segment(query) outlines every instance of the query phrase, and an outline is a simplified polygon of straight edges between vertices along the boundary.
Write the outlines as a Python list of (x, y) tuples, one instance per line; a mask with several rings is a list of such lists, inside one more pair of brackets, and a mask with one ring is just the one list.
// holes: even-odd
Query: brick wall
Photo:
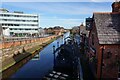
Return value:
[(112, 5), (112, 12), (120, 12), (120, 2), (114, 2)]
[[(108, 79), (113, 78), (117, 78), (118, 76), (118, 66), (116, 64), (116, 54), (118, 58), (120, 61), (120, 45), (100, 45), (98, 39), (96, 29), (94, 24), (93, 23), (93, 28), (90, 32), (89, 37), (89, 48), (90, 48), (88, 53), (89, 61), (90, 66), (91, 64), (91, 69), (96, 76), (98, 78), (102, 77), (103, 78), (110, 78)], [(97, 65), (93, 64), (95, 63), (90, 61), (90, 60), (94, 55), (97, 60)], [(92, 34), (94, 34), (94, 46), (92, 43)], [(102, 48), (104, 48), (103, 57), (102, 54)], [(102, 70), (100, 69), (102, 68)], [(112, 53), (109, 53), (110, 52)], [(102, 67), (101, 66), (102, 64)]]
[(0, 43), (0, 49), (5, 48), (9, 48), (15, 46), (13, 47), (18, 46), (31, 43), (34, 42), (45, 42), (52, 38), (57, 37), (55, 36), (48, 36), (50, 37), (41, 38), (37, 38), (28, 40), (18, 41), (8, 42)]
[[(98, 40), (96, 28), (94, 24), (93, 23), (93, 27), (89, 34), (89, 53), (88, 51), (89, 62), (91, 69), (95, 77), (96, 76), (97, 78), (97, 68), (99, 70), (97, 67), (100, 66), (100, 62), (98, 61), (96, 64), (95, 61), (91, 61), (91, 58), (94, 56), (96, 59), (97, 60), (101, 58), (99, 54), (98, 55), (99, 51), (99, 47), (100, 47), (98, 42), (100, 42)], [(92, 38), (92, 33), (94, 37), (94, 41)], [(94, 43), (93, 45), (92, 43), (92, 39)], [(101, 67), (99, 67), (99, 68), (100, 68)]]
[[(89, 62), (91, 66), (92, 64), (91, 69), (91, 70), (94, 69), (93, 71), (95, 72), (92, 73), (96, 74), (96, 77), (100, 79), (100, 77), (105, 78), (113, 79), (114, 77), (114, 79), (118, 77), (118, 66), (116, 64), (116, 54), (118, 58), (120, 61), (120, 45), (101, 45), (97, 42), (99, 42), (98, 40), (97, 33), (95, 28), (94, 26), (89, 35), (89, 47), (90, 49), (88, 53), (89, 59), (93, 56), (95, 56), (95, 57), (97, 60), (97, 65), (94, 65), (94, 63), (90, 61)], [(92, 43), (92, 34), (94, 34), (94, 46)], [(102, 56), (102, 48), (104, 48), (103, 57)], [(94, 53), (92, 49), (92, 48), (97, 52)], [(96, 69), (97, 67), (97, 71), (95, 71), (95, 67)], [(101, 69), (101, 65), (102, 67), (102, 72)], [(108, 53), (111, 52), (110, 54)], [(107, 58), (108, 57), (110, 58)], [(104, 62), (101, 62), (102, 61)]]
[(117, 78), (118, 76), (118, 70), (117, 59), (120, 59), (120, 45), (104, 45), (103, 59), (102, 73), (102, 78)]

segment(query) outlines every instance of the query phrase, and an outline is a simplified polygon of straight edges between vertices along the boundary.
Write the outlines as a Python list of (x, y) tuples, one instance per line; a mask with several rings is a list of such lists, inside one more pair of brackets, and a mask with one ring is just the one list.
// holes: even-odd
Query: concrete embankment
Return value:
[(55, 40), (58, 36), (48, 36), (50, 37), (41, 38), (37, 38), (29, 40), (21, 41), (8, 42), (3, 44), (2, 47), (2, 54), (3, 52), (2, 58), (0, 62), (2, 63), (2, 69), (1, 67), (0, 72), (2, 72), (10, 67), (24, 59), (29, 56), (35, 54), (35, 53), (40, 51), (42, 49), (48, 44)]

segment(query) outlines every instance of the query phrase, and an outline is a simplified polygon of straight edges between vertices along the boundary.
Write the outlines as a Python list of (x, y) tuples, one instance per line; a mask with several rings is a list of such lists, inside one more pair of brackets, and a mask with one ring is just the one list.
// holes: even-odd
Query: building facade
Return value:
[(65, 32), (63, 27), (57, 26), (53, 27), (47, 28), (44, 29), (46, 34), (52, 35), (56, 34), (54, 35), (61, 35)]
[[(90, 19), (88, 20), (87, 18), (86, 27), (89, 27), (90, 32), (89, 35), (89, 50), (88, 52), (89, 62), (91, 69), (94, 74), (98, 79), (99, 80), (103, 79), (118, 80), (120, 79), (120, 13), (118, 7), (116, 10), (113, 6), (115, 4), (114, 2), (112, 6), (113, 8), (115, 10), (111, 10), (114, 12), (107, 12), (105, 13), (101, 12), (93, 13), (93, 17)], [(120, 2), (118, 2), (117, 2), (117, 6), (118, 4), (119, 3), (120, 6)], [(119, 11), (116, 11), (117, 10)]]
[(75, 34), (80, 34), (80, 26), (74, 26), (72, 29), (72, 33)]
[(112, 6), (112, 12), (120, 12), (120, 1), (117, 1), (113, 3)]
[(38, 35), (39, 21), (39, 16), (36, 14), (25, 14), (22, 12), (9, 12), (8, 10), (4, 9), (0, 9), (0, 22), (2, 25), (2, 31), (4, 36), (19, 36), (17, 37), (26, 36), (34, 36)]
[(85, 34), (86, 34), (86, 27), (82, 24), (84, 23), (82, 23), (79, 28), (80, 28), (80, 35)]

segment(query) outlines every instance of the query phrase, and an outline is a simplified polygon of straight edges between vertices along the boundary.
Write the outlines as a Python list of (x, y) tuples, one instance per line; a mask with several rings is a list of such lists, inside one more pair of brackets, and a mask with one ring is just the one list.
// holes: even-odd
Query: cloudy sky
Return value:
[(45, 0), (43, 3), (43, 0), (29, 0), (29, 2), (26, 0), (27, 1), (19, 0), (4, 0), (6, 1), (2, 1), (1, 7), (4, 8), (8, 9), (10, 12), (17, 11), (23, 11), (25, 13), (35, 14), (39, 14), (40, 18), (40, 27), (45, 28), (45, 27), (62, 26), (66, 28), (71, 28), (71, 27), (80, 25), (82, 22), (85, 23), (85, 18), (90, 17), (92, 16), (93, 12), (110, 12), (111, 10), (111, 5), (114, 0), (84, 0), (84, 2), (81, 0), (74, 0), (74, 3), (73, 0)]
[(0, 0), (3, 2), (29, 2), (27, 1), (32, 2), (107, 2), (120, 1), (120, 0)]

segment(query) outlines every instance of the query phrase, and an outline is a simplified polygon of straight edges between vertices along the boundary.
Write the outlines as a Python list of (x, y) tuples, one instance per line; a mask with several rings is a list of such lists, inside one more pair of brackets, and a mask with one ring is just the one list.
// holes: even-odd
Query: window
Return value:
[(0, 16), (3, 16), (3, 14), (0, 14)]
[(24, 22), (25, 22), (25, 20), (21, 20)]
[(11, 24), (8, 24), (8, 26), (11, 26)]
[(5, 24), (2, 24), (2, 26), (5, 26)]
[(3, 30), (8, 29), (5, 27), (3, 27)]
[(19, 15), (14, 15), (14, 17), (19, 17)]
[(2, 26), (9, 26), (6, 24), (2, 24)]
[(10, 30), (13, 30), (11, 27)]
[(14, 24), (14, 26), (19, 26), (19, 24)]
[(28, 30), (30, 29), (26, 29), (24, 30)]
[(20, 30), (25, 30), (22, 28), (20, 28)]
[(7, 21), (7, 19), (3, 19), (3, 21)]
[(109, 50), (107, 53), (107, 58), (111, 58), (112, 56), (112, 54)]
[(33, 20), (33, 22), (38, 22), (38, 20)]
[(13, 35), (14, 33), (15, 32), (10, 32), (10, 35)]
[(14, 28), (14, 30), (19, 30), (16, 28)]

